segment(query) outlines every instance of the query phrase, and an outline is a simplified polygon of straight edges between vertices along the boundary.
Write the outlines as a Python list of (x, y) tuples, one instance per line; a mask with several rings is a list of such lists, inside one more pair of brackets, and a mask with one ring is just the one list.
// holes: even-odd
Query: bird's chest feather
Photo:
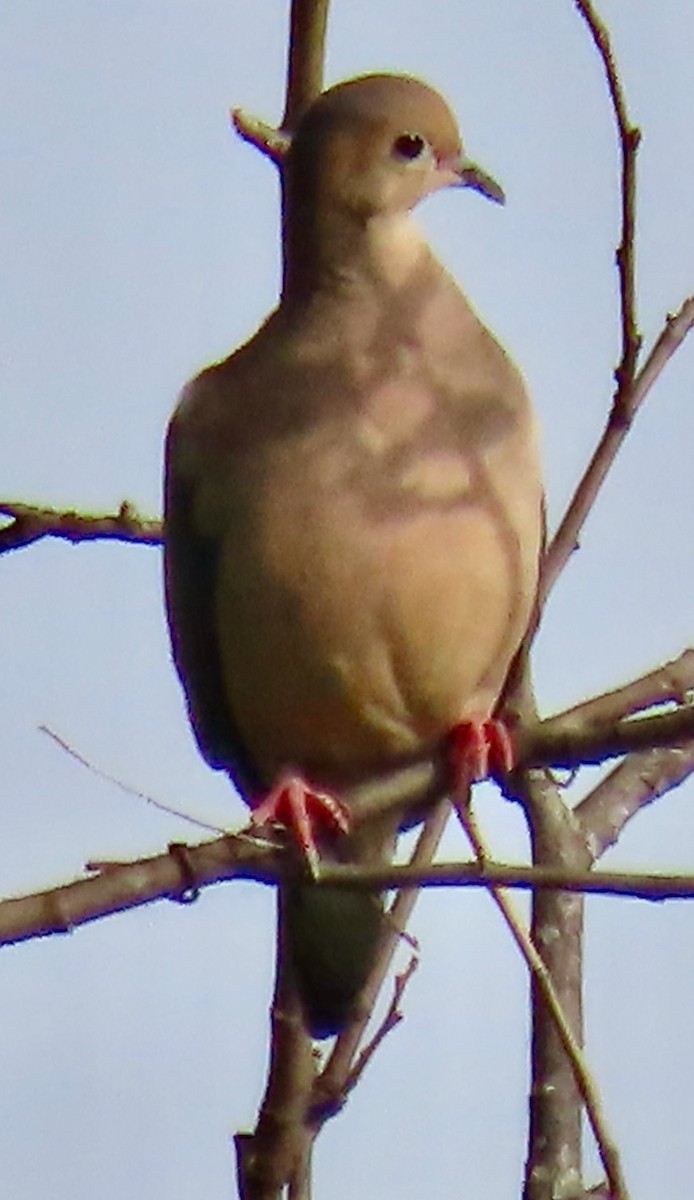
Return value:
[[(201, 494), (203, 524), (215, 527), (220, 546), (216, 604), (219, 636), (235, 717), (270, 773), (287, 757), (306, 763), (373, 762), (435, 740), (472, 705), (491, 705), (518, 634), (513, 595), (533, 588), (503, 501), (492, 484), (491, 458), (505, 453), (507, 415), (488, 396), (473, 393), (462, 407), (436, 388), (420, 360), (403, 351), (401, 361), (367, 386), (351, 406), (323, 404), (318, 417), (246, 451), (222, 453)], [(474, 645), (469, 633), (484, 610)]]

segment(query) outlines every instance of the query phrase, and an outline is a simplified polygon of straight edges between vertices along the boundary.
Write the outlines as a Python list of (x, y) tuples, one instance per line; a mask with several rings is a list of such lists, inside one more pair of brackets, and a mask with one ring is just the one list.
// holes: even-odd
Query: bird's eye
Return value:
[(393, 152), (396, 157), (409, 161), (413, 161), (420, 157), (425, 148), (426, 142), (421, 136), (416, 134), (405, 133), (397, 137), (393, 145)]

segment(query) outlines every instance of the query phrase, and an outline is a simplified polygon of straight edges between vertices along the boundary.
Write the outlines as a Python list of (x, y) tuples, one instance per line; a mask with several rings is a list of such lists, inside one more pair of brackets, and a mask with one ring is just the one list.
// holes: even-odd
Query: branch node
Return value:
[(233, 128), (242, 139), (253, 146), (278, 166), (282, 163), (291, 143), (291, 135), (284, 130), (276, 128), (259, 119), (241, 108), (234, 108), (230, 113)]
[(199, 898), (200, 890), (193, 860), (190, 849), (185, 843), (171, 842), (168, 846), (169, 853), (176, 863), (180, 872), (182, 883), (180, 889), (170, 893), (170, 899), (182, 905), (192, 904)]
[(625, 132), (625, 136), (630, 150), (634, 153), (638, 150), (642, 142), (642, 132), (640, 128), (635, 126), (630, 126)]

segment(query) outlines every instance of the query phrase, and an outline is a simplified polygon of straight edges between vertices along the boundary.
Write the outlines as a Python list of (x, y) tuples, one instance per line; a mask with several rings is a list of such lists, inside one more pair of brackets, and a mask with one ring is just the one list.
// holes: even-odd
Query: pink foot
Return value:
[(254, 825), (270, 823), (282, 825), (291, 831), (307, 859), (312, 871), (316, 870), (320, 858), (314, 831), (321, 826), (329, 828), (332, 832), (348, 833), (351, 823), (349, 811), (337, 797), (318, 790), (297, 774), (287, 773), (281, 776), (262, 802), (253, 808), (251, 819)]
[(494, 718), (470, 718), (454, 727), (449, 736), (450, 747), (449, 760), (455, 785), (466, 787), (473, 783), (487, 778), (493, 771), (508, 772), (513, 768), (515, 760), (514, 750), (509, 730), (503, 722)]

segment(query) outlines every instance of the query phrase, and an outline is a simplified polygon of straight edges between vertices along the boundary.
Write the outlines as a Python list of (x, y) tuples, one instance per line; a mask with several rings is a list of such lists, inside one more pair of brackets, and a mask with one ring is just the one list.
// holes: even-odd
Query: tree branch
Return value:
[(611, 47), (608, 31), (593, 9), (591, 0), (575, 0), (576, 7), (586, 23), (602, 63), (611, 100), (618, 136), (620, 153), (621, 239), (616, 254), (619, 281), (622, 341), (621, 361), (615, 373), (617, 388), (615, 403), (617, 408), (630, 389), (636, 372), (636, 364), (641, 343), (636, 318), (635, 259), (636, 205), (636, 157), (641, 138), (640, 130), (630, 123), (624, 94)]
[(418, 966), (419, 959), (417, 954), (413, 954), (404, 970), (395, 977), (392, 1000), (381, 1022), (370, 1041), (360, 1052), (350, 1072), (344, 1088), (344, 1095), (348, 1094), (356, 1086), (377, 1050), (387, 1035), (404, 1019), (400, 1006), (409, 982)]
[(100, 515), (90, 515), (71, 510), (63, 511), (47, 507), (35, 506), (13, 501), (0, 501), (0, 516), (10, 518), (10, 522), (0, 529), (0, 555), (33, 543), (45, 537), (55, 537), (74, 543), (98, 539), (115, 540), (150, 545), (159, 545), (161, 541), (161, 521), (141, 517), (128, 501), (124, 501), (116, 514)]
[[(418, 896), (418, 889), (409, 878), (393, 885), (400, 890), (389, 911), (377, 957), (359, 1001), (356, 1016), (338, 1038), (329, 1060), (315, 1085), (311, 1104), (313, 1119), (317, 1125), (321, 1124), (341, 1107), (347, 1094), (355, 1084), (371, 1055), (362, 1064), (360, 1072), (352, 1065), (381, 988), (391, 964), (394, 953), (405, 930)], [(432, 869), (431, 864), (448, 819), (449, 809), (447, 801), (440, 801), (432, 810), (426, 820), (407, 869), (415, 875)]]
[[(552, 1197), (577, 1191), (582, 1175), (582, 1125), (581, 1096), (573, 1070), (538, 984), (531, 978), (531, 1027), (528, 1149), (525, 1172), (524, 1200), (548, 1200)], [(533, 895), (531, 913), (531, 938), (540, 953), (577, 1044), (583, 1046), (582, 979), (583, 943), (583, 897), (556, 890), (539, 890)], [(533, 865), (567, 871), (585, 870), (590, 862), (578, 828), (555, 783), (547, 772), (520, 772), (513, 782), (513, 798), (522, 803), (530, 831)]]
[(92, 877), (28, 896), (0, 901), (0, 945), (19, 942), (31, 938), (71, 932), (76, 927), (107, 915), (140, 906), (163, 898), (178, 899), (192, 888), (201, 888), (233, 877), (260, 878), (272, 883), (287, 870), (285, 855), (269, 841), (242, 834), (235, 836), (229, 835), (187, 849), (187, 870), (183, 871), (179, 854), (168, 853), (127, 863), (91, 863), (96, 874)]
[(601, 725), (585, 724), (577, 725), (573, 718), (564, 723), (558, 716), (518, 734), (518, 761), (520, 767), (541, 766), (552, 766), (556, 768), (571, 768), (583, 765), (598, 765), (607, 759), (635, 751), (670, 745), (694, 738), (694, 704), (685, 704), (673, 711), (644, 717), (635, 717)]
[(580, 533), (638, 410), (655, 382), (677, 349), (694, 325), (694, 296), (687, 299), (676, 314), (668, 316), (664, 327), (642, 368), (631, 384), (618, 388), (605, 430), (546, 553), (539, 589), (539, 605), (543, 607), (551, 590), (569, 558), (578, 545)]
[(563, 730), (593, 728), (610, 725), (645, 709), (664, 704), (685, 705), (691, 701), (691, 694), (694, 689), (694, 648), (683, 651), (681, 655), (658, 668), (624, 685), (567, 709), (543, 721), (543, 728), (549, 735), (555, 727)]
[[(278, 945), (276, 979), (271, 1015), (270, 1060), (267, 1085), (254, 1133), (235, 1135), (240, 1200), (278, 1200), (286, 1185), (290, 1185), (290, 1195), (298, 1200), (310, 1200), (309, 1180), (310, 1156), (313, 1134), (307, 1121), (308, 1100), (316, 1073), (316, 1062), (311, 1039), (305, 1028), (300, 1000), (291, 973), (288, 947), (286, 943), (286, 920), (280, 919), (277, 927), (282, 936)], [(281, 888), (277, 898), (278, 906), (284, 905), (284, 896)]]
[[(98, 879), (85, 880), (37, 895), (0, 903), (0, 943), (65, 931), (80, 923), (166, 896), (177, 896), (182, 889), (180, 866), (166, 855), (125, 865), (101, 873)], [(694, 740), (694, 705), (686, 705), (671, 712), (598, 726), (577, 717), (578, 709), (537, 724), (518, 735), (519, 764), (539, 763), (545, 766), (573, 766), (583, 762), (596, 763), (612, 755)], [(619, 831), (618, 820), (625, 821), (642, 805), (677, 784), (694, 769), (691, 744), (641, 755), (623, 764), (578, 807), (573, 819), (580, 821), (584, 840), (590, 840), (594, 860), (602, 843), (610, 844)], [(395, 773), (371, 780), (349, 792), (350, 807), (357, 823), (396, 807), (410, 811), (414, 805), (429, 806), (446, 791), (445, 751), (444, 747), (435, 759), (408, 764)], [(252, 836), (228, 836), (192, 849), (196, 887), (236, 876), (274, 882), (285, 873), (279, 846)], [(687, 682), (692, 652), (687, 651), (680, 659), (610, 696), (628, 696), (629, 691), (657, 686), (673, 692)], [(379, 874), (380, 887), (420, 885), (425, 877)], [(598, 702), (616, 709), (616, 702), (609, 697)], [(321, 874), (327, 879), (334, 868), (324, 867)], [(626, 785), (635, 790), (627, 802)], [(590, 883), (585, 890), (599, 890)]]
[(269, 158), (276, 165), (280, 167), (291, 142), (291, 136), (305, 110), (323, 89), (323, 64), (329, 0), (293, 0), (290, 17), (290, 30), (284, 115), (279, 130), (239, 107), (231, 110), (232, 124), (239, 136)]
[[(163, 854), (130, 862), (93, 862), (86, 867), (94, 872), (93, 876), (44, 891), (0, 902), (0, 945), (8, 945), (38, 937), (67, 933), (79, 926), (109, 915), (163, 899), (182, 900), (189, 894), (221, 882), (244, 878), (274, 886), (297, 870), (296, 860), (284, 847), (248, 834), (227, 835), (186, 849), (184, 870), (178, 845)], [(560, 866), (529, 867), (486, 861), (484, 865), (462, 862), (373, 867), (324, 864), (315, 886), (340, 886), (370, 890), (403, 889), (408, 891), (424, 887), (498, 887), (526, 890), (583, 893), (657, 901), (694, 899), (694, 877), (688, 875), (649, 873), (595, 872)], [(659, 796), (679, 781), (662, 769), (651, 785)], [(694, 749), (687, 754), (687, 773), (694, 764)], [(402, 926), (396, 926), (394, 917), (391, 926), (396, 943)]]
[(486, 859), (483, 867), (478, 863), (436, 863), (424, 868), (408, 866), (375, 867), (327, 866), (323, 869), (317, 886), (325, 885), (372, 890), (409, 886), (418, 887), (448, 887), (499, 888), (529, 891), (560, 891), (577, 894), (589, 894), (607, 897), (628, 897), (654, 902), (694, 899), (694, 875), (673, 874), (591, 871), (558, 866), (548, 867), (517, 866)]
[(295, 130), (301, 115), (323, 89), (323, 76), (329, 0), (293, 0), (291, 10), (285, 108), (281, 128), (291, 131)]
[(606, 850), (616, 842), (622, 830), (638, 811), (684, 781), (694, 770), (694, 741), (681, 746), (648, 750), (631, 756), (612, 771), (574, 810), (574, 815), (579, 822), (594, 861), (599, 860)]
[(232, 125), (240, 137), (253, 146), (277, 165), (280, 165), (290, 143), (290, 139), (281, 129), (277, 129), (239, 107), (238, 107), (231, 110)]
[[(566, 984), (566, 979), (558, 978), (556, 987), (551, 972), (537, 948), (532, 936), (527, 934), (509, 898), (500, 886), (491, 885), (491, 894), (529, 970), (532, 987), (549, 1019), (549, 1027), (559, 1043), (568, 1062), (576, 1089), (582, 1099), (614, 1200), (629, 1200), (622, 1172), (619, 1153), (606, 1121), (599, 1092), (583, 1052), (580, 1001), (573, 1020), (562, 1002), (561, 990)], [(469, 788), (466, 795), (455, 799), (455, 806), (460, 821), (468, 837), (480, 867), (484, 867), (489, 860), (487, 847), (469, 803)], [(572, 992), (570, 998), (572, 1002), (571, 1009), (576, 1009), (576, 993)]]

